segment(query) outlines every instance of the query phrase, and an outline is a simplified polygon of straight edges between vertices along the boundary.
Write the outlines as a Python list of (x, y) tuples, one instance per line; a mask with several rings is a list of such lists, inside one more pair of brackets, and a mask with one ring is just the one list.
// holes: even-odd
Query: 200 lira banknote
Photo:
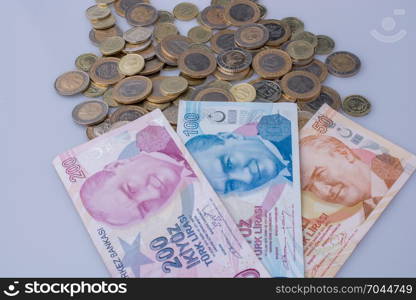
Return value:
[(239, 228), (241, 233), (252, 246), (256, 254), (273, 277), (303, 277), (304, 273), (301, 221), (301, 209), (299, 163), (297, 110), (296, 104), (284, 103), (280, 104), (194, 101), (180, 101), (177, 132), (207, 177), (214, 189), (220, 196)]
[(360, 241), (379, 217), (390, 202), (403, 186), (415, 169), (416, 165), (416, 157), (408, 152), (370, 131), (363, 128), (332, 109), (328, 105), (324, 105), (302, 129), (300, 135), (303, 227), (304, 235), (305, 267), (305, 277), (334, 277)]
[(112, 276), (117, 277), (269, 277), (268, 273), (244, 239), (220, 200), (161, 112), (157, 110), (123, 127), (110, 132), (94, 140), (59, 155), (53, 163), (93, 241)]

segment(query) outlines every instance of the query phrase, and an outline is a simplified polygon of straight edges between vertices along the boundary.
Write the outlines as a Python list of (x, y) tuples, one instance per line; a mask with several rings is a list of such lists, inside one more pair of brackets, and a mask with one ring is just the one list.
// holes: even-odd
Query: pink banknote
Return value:
[(190, 155), (161, 112), (157, 110), (137, 120), (85, 144), (68, 151), (58, 156), (53, 163), (96, 247), (113, 277), (268, 277), (270, 276), (239, 232), (234, 222)]
[(328, 105), (324, 105), (301, 131), (300, 136), (303, 228), (304, 240), (305, 277), (334, 277), (358, 244), (414, 171), (416, 166), (416, 157), (408, 152), (370, 131), (363, 128), (332, 109)]

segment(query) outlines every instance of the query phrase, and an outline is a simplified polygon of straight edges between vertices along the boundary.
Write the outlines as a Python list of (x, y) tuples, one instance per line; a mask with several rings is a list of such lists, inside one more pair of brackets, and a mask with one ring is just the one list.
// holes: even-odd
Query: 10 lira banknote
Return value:
[(241, 233), (251, 245), (258, 257), (273, 277), (304, 277), (301, 219), (301, 206), (297, 109), (296, 104), (284, 103), (279, 104), (193, 101), (180, 101), (177, 132), (199, 165), (233, 217)]
[(403, 149), (353, 122), (332, 109), (328, 105), (324, 105), (308, 123), (302, 129), (300, 135), (303, 227), (304, 234), (305, 272), (305, 277), (334, 277), (360, 241), (379, 217), (393, 198), (397, 194), (414, 171), (416, 166), (416, 157)]
[(101, 255), (111, 275), (117, 277), (267, 277), (270, 276), (240, 233), (233, 220), (208, 182), (161, 112), (157, 110), (137, 120), (85, 144), (70, 150), (56, 157), (53, 163), (98, 251)]

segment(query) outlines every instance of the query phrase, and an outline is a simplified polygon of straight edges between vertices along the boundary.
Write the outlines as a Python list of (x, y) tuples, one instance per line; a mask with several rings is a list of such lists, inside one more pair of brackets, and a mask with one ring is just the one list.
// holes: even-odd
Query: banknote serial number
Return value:
[(199, 123), (200, 118), (199, 114), (193, 113), (186, 113), (184, 116), (184, 127), (183, 134), (188, 137), (199, 134), (198, 133)]
[(65, 169), (66, 174), (69, 176), (69, 180), (74, 183), (77, 182), (77, 179), (85, 179), (86, 177), (80, 165), (75, 157), (70, 157), (62, 162), (62, 165)]

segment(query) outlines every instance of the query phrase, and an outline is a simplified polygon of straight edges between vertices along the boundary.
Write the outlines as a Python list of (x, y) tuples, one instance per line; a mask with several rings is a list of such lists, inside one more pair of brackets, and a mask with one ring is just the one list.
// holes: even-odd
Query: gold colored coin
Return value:
[(292, 42), (287, 46), (287, 53), (295, 60), (306, 60), (310, 59), (314, 56), (315, 52), (314, 47), (309, 42), (302, 40), (296, 40)]
[(118, 107), (119, 105), (119, 103), (114, 100), (113, 95), (113, 88), (109, 88), (104, 94), (103, 97), (103, 101), (110, 107)]
[(114, 3), (116, 1), (114, 0), (96, 0), (96, 3), (99, 4), (103, 4), (110, 5)]
[(147, 76), (161, 71), (164, 65), (165, 64), (158, 59), (159, 58), (154, 58), (154, 59), (147, 61), (144, 68), (140, 73), (140, 75)]
[(211, 38), (212, 36), (212, 32), (209, 28), (202, 26), (197, 26), (192, 28), (191, 28), (188, 33), (188, 36), (193, 42), (198, 43), (204, 43), (208, 42)]
[(103, 4), (98, 4), (100, 5), (95, 5), (88, 8), (86, 11), (87, 18), (91, 21), (95, 21), (103, 19), (107, 17), (111, 14), (111, 10), (110, 9), (107, 5)]
[(280, 78), (291, 70), (292, 66), (292, 61), (289, 55), (285, 52), (281, 50), (277, 49), (268, 49), (262, 51), (255, 56), (253, 62), (253, 67), (256, 73), (260, 75), (262, 78), (269, 79), (273, 79)]
[(91, 21), (91, 24), (94, 29), (99, 30), (103, 30), (108, 29), (112, 27), (116, 24), (116, 20), (114, 16), (113, 15), (109, 15), (109, 16), (103, 19), (95, 21)]
[(124, 33), (123, 37), (125, 41), (131, 44), (139, 44), (143, 43), (147, 41), (151, 38), (153, 32), (151, 29), (144, 27), (133, 27)]
[(111, 123), (108, 117), (106, 120), (105, 120), (101, 123), (97, 125), (87, 127), (86, 132), (87, 137), (91, 140), (108, 132), (111, 130)]
[(89, 72), (89, 71), (98, 58), (95, 54), (89, 53), (79, 55), (75, 62), (76, 67), (80, 70), (85, 72)]
[(113, 96), (116, 101), (123, 104), (132, 104), (137, 103), (145, 99), (152, 91), (152, 84), (151, 80), (146, 77), (142, 76), (134, 76), (123, 79), (115, 85), (113, 92)]
[(163, 80), (160, 85), (160, 89), (162, 93), (163, 94), (167, 96), (178, 95), (176, 94), (181, 94), (188, 88), (188, 84), (187, 80), (182, 77), (170, 77)]
[(157, 23), (172, 23), (176, 20), (175, 19), (172, 13), (168, 11), (163, 10), (159, 10), (159, 19), (158, 17)]
[(255, 2), (248, 0), (236, 0), (229, 3), (225, 8), (225, 18), (228, 22), (230, 24), (234, 26), (240, 26), (255, 23), (260, 19), (261, 14), (260, 10), (258, 6)]
[(90, 78), (88, 74), (82, 71), (72, 71), (63, 74), (56, 79), (55, 84), (55, 88), (58, 93), (63, 96), (70, 96), (78, 94), (84, 91), (88, 88), (90, 82)]
[(198, 7), (195, 5), (191, 3), (187, 2), (184, 2), (180, 3), (174, 7), (173, 12), (174, 16), (179, 20), (184, 21), (189, 21), (197, 17), (199, 13)]
[(291, 39), (295, 41), (297, 40), (301, 40), (305, 41), (309, 43), (313, 46), (314, 50), (318, 45), (318, 38), (313, 33), (305, 31), (298, 31), (294, 33), (293, 33)]
[(137, 74), (141, 72), (145, 66), (145, 62), (144, 58), (140, 55), (136, 54), (129, 54), (120, 59), (119, 68), (120, 73), (121, 73), (127, 76), (132, 76)]
[(221, 89), (229, 90), (231, 89), (233, 85), (230, 82), (221, 80), (215, 80), (207, 84), (208, 87), (223, 88)]
[(118, 36), (114, 36), (106, 39), (100, 44), (100, 51), (104, 56), (108, 56), (116, 54), (120, 52), (124, 49), (125, 45), (125, 40), (122, 38)]
[(299, 111), (298, 114), (298, 128), (299, 130), (303, 128), (309, 121), (311, 118), (312, 120), (313, 114), (311, 112), (307, 111)]
[(118, 66), (120, 59), (112, 57), (105, 58), (99, 58), (94, 64), (91, 68), (89, 73), (91, 80), (100, 85), (104, 85), (105, 86), (114, 84), (123, 79), (124, 75), (119, 72)]
[(179, 95), (165, 96), (162, 92), (160, 88), (161, 83), (166, 79), (170, 77), (167, 76), (158, 76), (151, 79), (151, 80), (153, 84), (153, 89), (152, 94), (148, 96), (147, 100), (153, 103), (162, 104), (170, 102), (176, 99)]
[(121, 30), (118, 26), (114, 26), (110, 28), (103, 30), (98, 30), (92, 29), (89, 34), (89, 37), (91, 41), (94, 45), (98, 46), (107, 38), (115, 36), (122, 36), (123, 34)]
[(198, 86), (204, 83), (206, 79), (207, 78), (196, 78), (190, 77), (182, 73), (180, 73), (180, 76), (187, 80), (189, 86)]
[(242, 84), (238, 84), (231, 87), (230, 91), (234, 97), (237, 102), (251, 102), (255, 100), (256, 96), (256, 90), (251, 84), (245, 83), (240, 83)]
[(83, 94), (85, 97), (94, 98), (100, 97), (104, 95), (104, 94), (108, 89), (108, 87), (97, 85), (96, 83), (92, 82), (90, 82), (90, 84), (88, 88), (83, 93)]
[(178, 29), (174, 24), (170, 23), (160, 23), (155, 26), (153, 35), (159, 42), (161, 41), (168, 36), (173, 35), (178, 35), (179, 33)]

